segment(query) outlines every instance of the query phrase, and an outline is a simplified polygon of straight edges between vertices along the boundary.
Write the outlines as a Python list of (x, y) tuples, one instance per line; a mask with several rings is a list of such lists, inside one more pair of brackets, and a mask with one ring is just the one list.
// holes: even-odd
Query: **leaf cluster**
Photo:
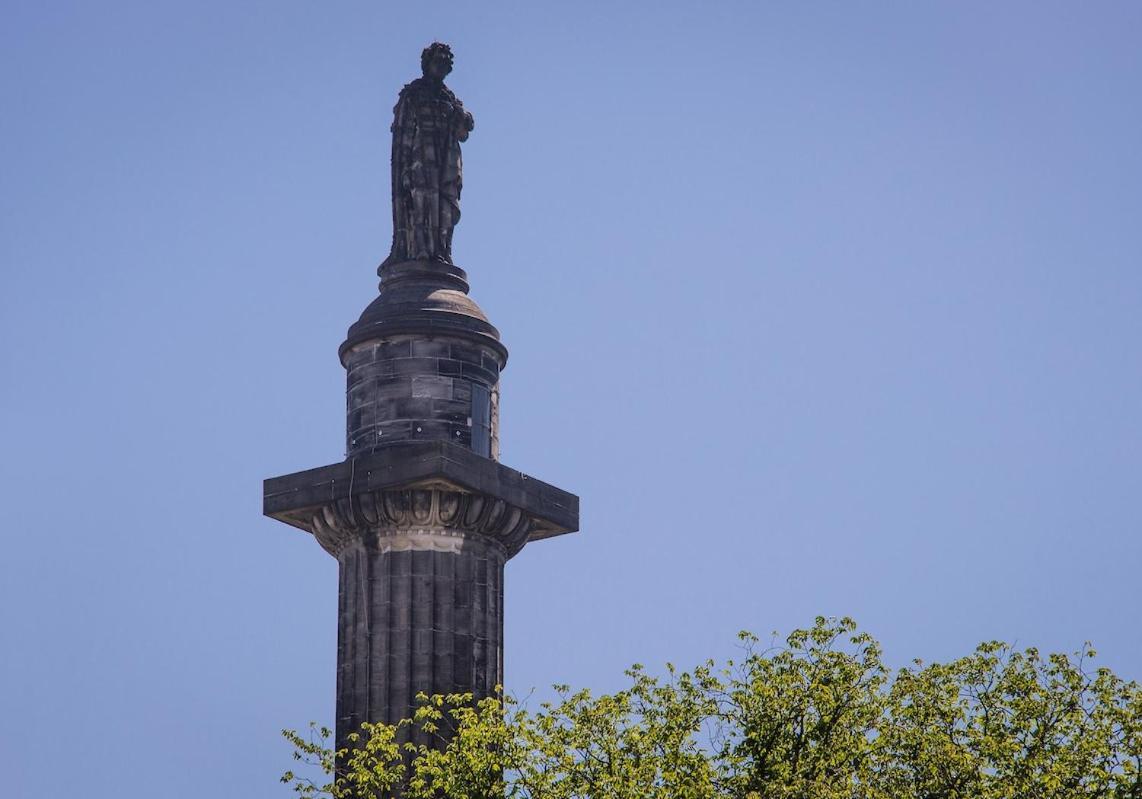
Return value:
[(311, 726), (308, 736), (284, 730), (297, 758), (323, 777), (316, 782), (289, 770), (282, 778), (304, 799), (402, 796), (411, 799), (942, 799), (1142, 799), (1142, 687), (1091, 665), (1096, 653), (1088, 646), (1073, 654), (1043, 656), (1035, 649), (1018, 650), (1000, 642), (983, 643), (970, 655), (946, 664), (915, 663), (892, 674), (882, 661), (881, 646), (850, 619), (817, 618), (812, 628), (793, 631), (782, 643), (762, 649), (756, 636), (743, 633), (744, 657), (717, 666), (711, 661), (685, 672), (668, 665), (662, 677), (651, 676), (639, 665), (628, 671), (629, 687), (603, 696), (556, 685), (558, 699), (530, 708), (509, 698), (474, 699), (469, 695), (421, 696), (414, 716), (395, 725), (364, 724), (341, 752), (328, 748), (329, 731)]

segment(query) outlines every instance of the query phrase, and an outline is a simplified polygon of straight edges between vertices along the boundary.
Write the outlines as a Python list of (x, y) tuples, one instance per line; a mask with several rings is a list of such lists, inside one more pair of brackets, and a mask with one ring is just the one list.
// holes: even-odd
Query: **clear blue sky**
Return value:
[(1068, 651), (1090, 638), (1119, 673), (1142, 678), (1142, 522), (1142, 7), (1135, 3), (763, 3), (11, 2), (0, 25), (0, 500), (0, 767), (6, 797), (285, 797), (275, 779), (289, 759), (277, 729), (333, 716), (336, 564), (300, 532), (260, 517), (261, 479), (342, 458), (344, 376), (335, 349), (375, 290), (374, 268), (389, 248), (388, 123), (398, 87), (417, 75), (420, 49), (436, 37), (453, 44), (458, 60), (449, 83), (475, 115), (455, 255), (513, 354), (503, 380), (503, 461), (582, 495), (582, 533), (529, 547), (508, 566), (506, 678), (516, 692), (557, 682), (614, 689), (625, 665), (732, 655), (736, 630), (786, 631), (821, 614), (851, 614), (884, 642), (892, 663), (953, 657), (992, 637)]

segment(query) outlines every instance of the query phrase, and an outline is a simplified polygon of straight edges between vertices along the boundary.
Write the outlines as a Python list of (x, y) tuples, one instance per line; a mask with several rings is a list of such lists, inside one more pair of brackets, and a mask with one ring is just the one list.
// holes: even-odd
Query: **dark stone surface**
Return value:
[(503, 679), (503, 564), (529, 542), (579, 529), (579, 497), (498, 463), (499, 377), (509, 358), (498, 332), (469, 294), (468, 275), (451, 260), (452, 229), (459, 217), (460, 175), (459, 144), (472, 128), (471, 117), (441, 81), (450, 67), (450, 52), (436, 44), (424, 51), (424, 77), (406, 86), (397, 105), (393, 130), (393, 247), (379, 271), (381, 291), (350, 327), (338, 354), (346, 371), (346, 461), (265, 480), (264, 514), (310, 533), (339, 563), (337, 699), (337, 744), (364, 720), (394, 722), (411, 714), (416, 693), (464, 692), (486, 697)]
[(452, 264), (416, 261), (384, 264), (380, 269), (380, 296), (368, 306), (350, 330), (338, 353), (347, 371), (346, 452), (352, 457), (411, 440), (438, 440), (469, 448), (483, 457), (498, 459), (499, 441), (499, 377), (509, 353), (478, 305), (467, 296), (468, 286), (465, 271)]
[(579, 530), (579, 497), (492, 460), (478, 456), (464, 447), (441, 441), (407, 441), (331, 465), (264, 480), (264, 514), (312, 533), (311, 516), (325, 506), (377, 491), (418, 486), (445, 486), (459, 491), (491, 497), (521, 511), (533, 520), (534, 529), (529, 535), (530, 541)]
[[(508, 351), (500, 341), (499, 333), (476, 303), (468, 295), (469, 287), (465, 271), (455, 265), (424, 261), (410, 261), (384, 264), (377, 270), (381, 279), (380, 294), (362, 313), (358, 321), (351, 326), (339, 352), (346, 367), (346, 352), (362, 342), (378, 342), (388, 349), (378, 354), (378, 360), (414, 357), (411, 344), (412, 338), (425, 340), (441, 336), (468, 342), (466, 347), (458, 342), (450, 343), (451, 358), (498, 371), (507, 363)], [(416, 357), (440, 357), (418, 352)]]
[(424, 50), (421, 57), (422, 77), (412, 81), (401, 90), (394, 112), (391, 168), (392, 173), (393, 241), (388, 262), (417, 259), (450, 262), (453, 230), (460, 217), (460, 199), (462, 187), (462, 169), (460, 145), (474, 128), (473, 117), (442, 81), (452, 71), (453, 55), (449, 45), (436, 42)]
[[(478, 386), (490, 394), (498, 393), (498, 351), (454, 337), (405, 338), (368, 341), (352, 347), (343, 354), (347, 375), (347, 408), (346, 449), (350, 457), (406, 440), (436, 439), (471, 448), (474, 438), (477, 443), (477, 454), (495, 459), (498, 455), (498, 420), (494, 414), (495, 405), (487, 402), (473, 402), (473, 387)], [(492, 364), (493, 369), (485, 369), (471, 362)]]
[[(345, 550), (339, 558), (339, 569), (336, 737), (338, 748), (344, 746), (347, 734), (357, 729), (363, 721), (394, 723), (413, 714), (416, 693), (472, 692), (477, 697), (490, 696), (503, 681), (503, 555), (478, 541), (465, 543), (459, 552), (423, 550), (388, 551), (364, 543)], [(433, 743), (413, 738), (416, 743)]]

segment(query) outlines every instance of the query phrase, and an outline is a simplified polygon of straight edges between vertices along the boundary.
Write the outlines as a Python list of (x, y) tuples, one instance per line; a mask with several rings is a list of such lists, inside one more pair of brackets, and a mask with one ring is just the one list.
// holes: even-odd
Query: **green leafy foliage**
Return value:
[(289, 770), (282, 777), (303, 799), (404, 796), (408, 799), (956, 799), (1142, 799), (1142, 687), (1091, 665), (1096, 653), (1088, 647), (1072, 655), (1041, 656), (1036, 649), (1018, 650), (996, 641), (983, 644), (970, 655), (946, 664), (915, 664), (894, 674), (883, 664), (879, 644), (848, 619), (818, 619), (812, 628), (792, 632), (781, 645), (759, 650), (757, 637), (743, 633), (745, 657), (717, 667), (712, 661), (686, 672), (669, 666), (661, 679), (636, 666), (628, 671), (629, 688), (604, 696), (557, 686), (558, 699), (531, 709), (510, 699), (422, 695), (414, 717), (396, 725), (364, 724), (340, 753), (329, 749), (330, 731), (312, 726), (308, 736), (284, 730), (298, 760), (321, 779), (313, 780)]

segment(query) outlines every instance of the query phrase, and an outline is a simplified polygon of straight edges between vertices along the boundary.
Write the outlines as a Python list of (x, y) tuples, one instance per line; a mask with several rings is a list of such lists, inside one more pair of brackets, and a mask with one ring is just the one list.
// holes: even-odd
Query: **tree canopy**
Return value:
[[(880, 645), (851, 620), (818, 618), (812, 628), (793, 631), (780, 645), (762, 647), (757, 637), (743, 633), (744, 657), (721, 665), (710, 661), (687, 672), (668, 665), (660, 678), (635, 665), (628, 671), (629, 687), (610, 695), (556, 686), (558, 699), (532, 707), (509, 698), (473, 699), (470, 695), (422, 696), (414, 716), (395, 725), (365, 724), (341, 753), (329, 749), (330, 731), (312, 725), (308, 735), (284, 730), (307, 774), (290, 771), (281, 776), (304, 799), (388, 796), (398, 785), (409, 799), (1042, 799), (1142, 799), (1142, 687), (1094, 664), (1095, 653), (1089, 645), (1070, 655), (1047, 655), (997, 642), (982, 643), (973, 653), (946, 664), (916, 662), (894, 673), (884, 664)], [(408, 744), (412, 728), (428, 733), (436, 745)]]

